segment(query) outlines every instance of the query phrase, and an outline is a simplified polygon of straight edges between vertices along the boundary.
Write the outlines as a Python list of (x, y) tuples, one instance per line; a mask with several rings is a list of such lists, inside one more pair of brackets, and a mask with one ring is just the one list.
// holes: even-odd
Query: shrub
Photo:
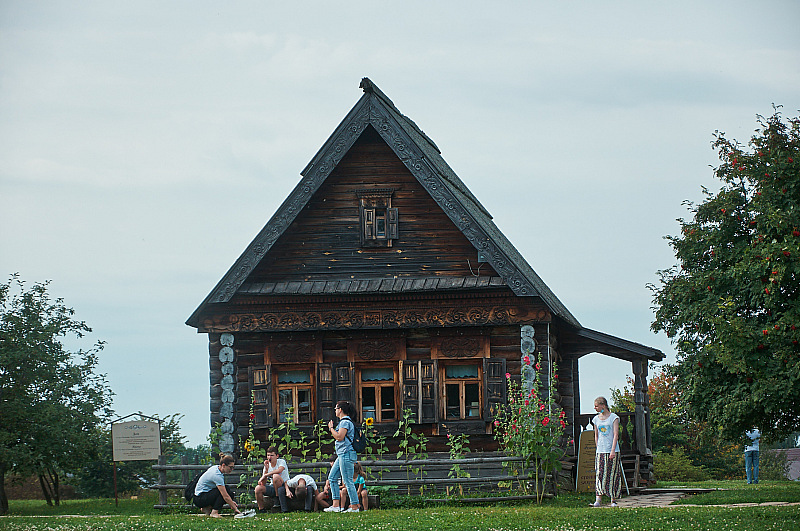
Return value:
[(701, 481), (709, 479), (709, 475), (706, 469), (702, 466), (698, 466), (694, 465), (689, 457), (685, 455), (682, 449), (676, 448), (671, 453), (664, 451), (654, 453), (654, 466), (656, 479), (662, 481)]
[(786, 451), (776, 450), (759, 451), (759, 479), (770, 480), (784, 480), (789, 479), (790, 464), (787, 459)]

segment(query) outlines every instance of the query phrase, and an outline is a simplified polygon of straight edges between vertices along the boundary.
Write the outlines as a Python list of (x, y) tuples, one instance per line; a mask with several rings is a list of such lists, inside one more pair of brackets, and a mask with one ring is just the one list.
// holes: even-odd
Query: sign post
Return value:
[(578, 449), (578, 458), (576, 480), (576, 492), (594, 492), (595, 484), (595, 462), (596, 446), (593, 430), (583, 430), (580, 434)]
[[(111, 422), (112, 452), (112, 461), (114, 477), (115, 503), (118, 507), (118, 499), (116, 461), (124, 461), (157, 460), (161, 454), (160, 419), (146, 416), (140, 413), (134, 413)], [(140, 420), (123, 422), (123, 420), (133, 416), (139, 416)]]

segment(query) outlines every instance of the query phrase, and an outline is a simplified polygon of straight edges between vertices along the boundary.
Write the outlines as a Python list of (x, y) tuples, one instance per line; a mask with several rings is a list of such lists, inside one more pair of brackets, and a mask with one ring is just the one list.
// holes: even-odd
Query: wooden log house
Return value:
[(361, 83), (364, 94), (301, 173), (302, 179), (249, 246), (186, 322), (209, 337), (211, 423), (222, 423), (221, 449), (237, 453), (238, 435), (246, 438), (252, 403), (256, 433), (263, 437), (291, 411), (298, 426), (312, 426), (319, 420), (331, 419), (336, 400), (349, 399), (385, 433), (392, 434), (405, 407), (414, 411), (418, 428), (434, 438), (450, 431), (470, 433), (474, 444), (491, 446), (492, 408), (506, 402), (506, 372), (520, 378), (522, 349), (539, 354), (557, 364), (559, 377), (554, 396), (566, 412), (568, 439), (581, 430), (578, 359), (585, 354), (600, 353), (632, 362), (636, 397), (633, 438), (628, 450), (648, 457), (651, 445), (647, 409), (647, 362), (664, 359), (661, 351), (582, 327), (492, 221), (492, 217), (444, 160), (437, 146), (366, 77)]

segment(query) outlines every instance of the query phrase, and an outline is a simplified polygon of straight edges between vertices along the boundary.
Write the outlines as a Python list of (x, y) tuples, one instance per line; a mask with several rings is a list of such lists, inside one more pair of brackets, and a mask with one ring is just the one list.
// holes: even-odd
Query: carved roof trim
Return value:
[[(189, 326), (200, 327), (200, 313), (207, 304), (228, 302), (246, 281), (248, 276), (272, 246), (285, 231), (349, 150), (367, 126), (371, 125), (475, 248), (485, 256), (492, 267), (517, 296), (539, 296), (554, 313), (576, 328), (582, 327), (572, 315), (495, 225), (489, 213), (472, 194), (444, 160), (436, 146), (415, 123), (400, 113), (391, 101), (372, 82), (365, 78), (360, 86), (366, 91), (302, 172), (302, 179), (239, 258), (187, 321)], [(367, 291), (391, 292), (393, 287), (378, 280), (368, 282)], [(450, 289), (443, 286), (435, 286), (426, 279), (424, 289)]]

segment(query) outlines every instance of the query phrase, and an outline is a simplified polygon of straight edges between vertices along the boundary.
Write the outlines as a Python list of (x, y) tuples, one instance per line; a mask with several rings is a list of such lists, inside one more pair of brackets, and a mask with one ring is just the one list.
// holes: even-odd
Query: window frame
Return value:
[[(280, 399), (281, 391), (288, 390), (292, 391), (293, 422), (297, 425), (305, 426), (314, 425), (316, 421), (316, 394), (315, 371), (312, 366), (273, 366), (272, 371), (274, 393), (275, 417), (279, 423), (285, 422)], [(309, 375), (309, 382), (305, 383), (279, 383), (278, 381), (280, 372), (291, 372), (294, 371), (308, 371)], [(299, 395), (298, 390), (308, 391), (309, 395), (309, 406), (310, 420), (306, 422), (300, 422), (299, 399)]]
[[(396, 364), (378, 364), (368, 368), (377, 368), (390, 369), (392, 372), (392, 380), (378, 380), (365, 382), (362, 378), (362, 372), (365, 367), (358, 368), (358, 404), (359, 410), (362, 420), (366, 418), (364, 414), (364, 405), (363, 392), (364, 388), (371, 388), (376, 390), (375, 395), (375, 411), (374, 422), (377, 424), (398, 422), (398, 407), (399, 403), (398, 384), (398, 369)], [(383, 389), (391, 388), (394, 403), (393, 418), (387, 419), (383, 418), (383, 409), (380, 405)]]
[[(484, 396), (483, 398), (485, 383), (483, 380), (483, 363), (448, 363), (440, 367), (442, 384), (441, 387), (441, 397), (443, 414), (442, 417), (444, 421), (461, 421), (482, 420), (484, 416)], [(477, 416), (467, 416), (466, 413), (471, 408), (467, 406), (466, 397), (466, 384), (477, 384), (477, 392), (478, 404), (475, 408), (477, 412)], [(477, 377), (467, 377), (453, 378), (447, 377), (447, 367), (468, 366), (477, 368)], [(450, 406), (448, 400), (448, 385), (457, 385), (459, 390), (459, 417), (449, 415)]]
[[(394, 188), (385, 188), (383, 189), (364, 189), (356, 191), (359, 205), (359, 219), (360, 241), (362, 247), (391, 247), (393, 240), (398, 239), (398, 209), (392, 207), (392, 196), (394, 192)], [(380, 220), (383, 220), (383, 230), (379, 231)]]

